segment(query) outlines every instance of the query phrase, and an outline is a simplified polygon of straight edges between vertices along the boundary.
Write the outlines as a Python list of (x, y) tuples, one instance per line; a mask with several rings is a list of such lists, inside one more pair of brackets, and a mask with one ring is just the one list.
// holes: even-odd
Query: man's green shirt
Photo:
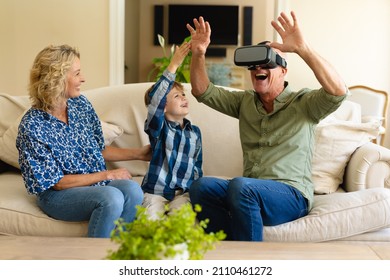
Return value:
[(252, 90), (232, 92), (215, 86), (210, 82), (207, 91), (197, 100), (216, 110), (233, 117), (239, 119), (240, 138), (243, 152), (244, 168), (243, 176), (252, 178), (276, 180), (285, 183), (298, 189), (308, 201), (310, 210), (312, 206), (314, 189), (311, 177), (311, 164), (313, 151), (315, 127), (320, 121), (339, 107), (346, 96), (335, 96), (328, 93), (322, 88), (318, 90), (303, 89), (294, 93), (287, 84), (283, 92), (275, 99), (273, 112), (267, 113), (256, 93)]

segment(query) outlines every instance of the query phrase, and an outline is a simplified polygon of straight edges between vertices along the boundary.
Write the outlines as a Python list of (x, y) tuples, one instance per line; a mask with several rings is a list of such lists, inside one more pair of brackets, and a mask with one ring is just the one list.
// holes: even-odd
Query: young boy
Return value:
[(189, 52), (190, 47), (189, 43), (185, 43), (179, 47), (177, 47), (169, 65), (160, 78), (145, 94), (145, 103), (148, 108), (148, 113), (145, 125), (145, 131), (149, 136), (152, 149), (152, 156), (148, 172), (144, 178), (142, 188), (145, 193), (143, 205), (146, 207), (149, 215), (152, 219), (158, 218), (158, 213), (165, 213), (165, 206), (169, 203), (169, 211), (178, 208), (185, 203), (189, 202), (189, 197), (188, 190), (193, 181), (197, 179), (203, 175), (202, 168), (202, 152), (201, 133), (199, 128), (191, 124), (189, 120), (185, 118), (189, 112), (188, 100), (185, 96), (183, 86), (179, 83), (175, 81), (176, 71), (186, 56)]

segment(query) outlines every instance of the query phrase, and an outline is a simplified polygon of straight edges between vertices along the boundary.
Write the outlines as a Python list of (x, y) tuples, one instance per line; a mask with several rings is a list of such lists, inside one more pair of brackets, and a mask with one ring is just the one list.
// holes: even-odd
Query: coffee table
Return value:
[[(244, 242), (222, 241), (217, 245), (216, 249), (208, 252), (204, 256), (205, 260), (382, 260), (390, 260), (390, 244), (385, 242), (361, 243), (348, 243), (336, 242), (314, 243), (280, 243), (258, 242)], [(102, 260), (107, 256), (108, 250), (115, 250), (118, 245), (110, 241), (110, 239), (90, 238), (37, 237), (17, 236), (0, 236), (0, 259), (6, 260)]]

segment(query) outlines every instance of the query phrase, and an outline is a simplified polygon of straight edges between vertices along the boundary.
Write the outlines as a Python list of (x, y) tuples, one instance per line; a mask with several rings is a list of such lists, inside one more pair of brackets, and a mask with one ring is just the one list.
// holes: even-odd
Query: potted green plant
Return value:
[[(152, 62), (154, 67), (148, 74), (148, 81), (153, 81), (151, 80), (157, 81), (160, 77), (169, 64), (175, 50), (175, 45), (172, 45), (169, 56), (167, 55), (165, 47), (165, 40), (162, 35), (158, 34), (158, 40), (161, 47), (163, 51), (163, 56), (161, 57), (153, 58)], [(178, 68), (176, 72), (176, 81), (180, 82), (189, 83), (190, 81), (190, 67), (189, 69), (191, 58), (191, 51), (186, 57)], [(190, 36), (185, 38), (183, 42), (189, 42), (191, 38)]]
[(110, 250), (107, 258), (114, 260), (136, 259), (141, 260), (174, 259), (202, 259), (206, 251), (213, 249), (218, 241), (225, 239), (226, 235), (222, 230), (216, 233), (206, 233), (204, 229), (207, 227), (208, 220), (196, 221), (196, 212), (200, 212), (201, 208), (198, 205), (193, 208), (191, 204), (185, 204), (178, 209), (174, 210), (168, 215), (161, 213), (158, 219), (150, 219), (144, 207), (138, 207), (136, 218), (132, 223), (125, 223), (120, 220), (117, 221), (116, 228), (111, 235), (111, 240), (120, 245), (116, 251)]

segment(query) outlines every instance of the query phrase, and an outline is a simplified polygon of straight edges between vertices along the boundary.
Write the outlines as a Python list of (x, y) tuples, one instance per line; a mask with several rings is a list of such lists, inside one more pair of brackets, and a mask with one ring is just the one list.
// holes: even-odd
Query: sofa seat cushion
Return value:
[[(17, 235), (40, 236), (76, 237), (86, 237), (88, 229), (88, 222), (69, 222), (53, 219), (40, 210), (36, 203), (36, 196), (28, 194), (24, 185), (21, 174), (14, 172), (7, 172), (0, 175), (1, 184), (0, 185), (0, 235)], [(140, 183), (143, 177), (135, 177), (132, 179)]]
[[(318, 242), (346, 238), (368, 232), (390, 227), (390, 216), (385, 213), (390, 213), (390, 189), (379, 188), (347, 193), (335, 193), (327, 195), (316, 195), (313, 208), (307, 216), (297, 220), (277, 226), (264, 228), (264, 240), (280, 242)], [(27, 194), (20, 174), (15, 172), (7, 172), (0, 175), (1, 179), (0, 192), (0, 234), (11, 235), (50, 236), (75, 237), (87, 236), (88, 222), (66, 222), (53, 219), (44, 214), (36, 205), (36, 197)], [(140, 183), (143, 177), (132, 178)]]
[(42, 212), (36, 204), (36, 196), (34, 196), (27, 194), (22, 178), (22, 177), (19, 173), (5, 173), (1, 175), (1, 182), (0, 189), (1, 197), (7, 199), (0, 199), (0, 234), (9, 235), (51, 236), (74, 237), (86, 236), (87, 234), (88, 222), (66, 222), (53, 219)]
[(334, 193), (327, 195), (315, 195), (313, 207), (307, 216), (291, 222), (276, 226), (264, 228), (264, 240), (272, 242), (319, 242), (345, 238), (352, 236), (385, 228), (390, 227), (390, 189), (378, 188), (346, 193)]

